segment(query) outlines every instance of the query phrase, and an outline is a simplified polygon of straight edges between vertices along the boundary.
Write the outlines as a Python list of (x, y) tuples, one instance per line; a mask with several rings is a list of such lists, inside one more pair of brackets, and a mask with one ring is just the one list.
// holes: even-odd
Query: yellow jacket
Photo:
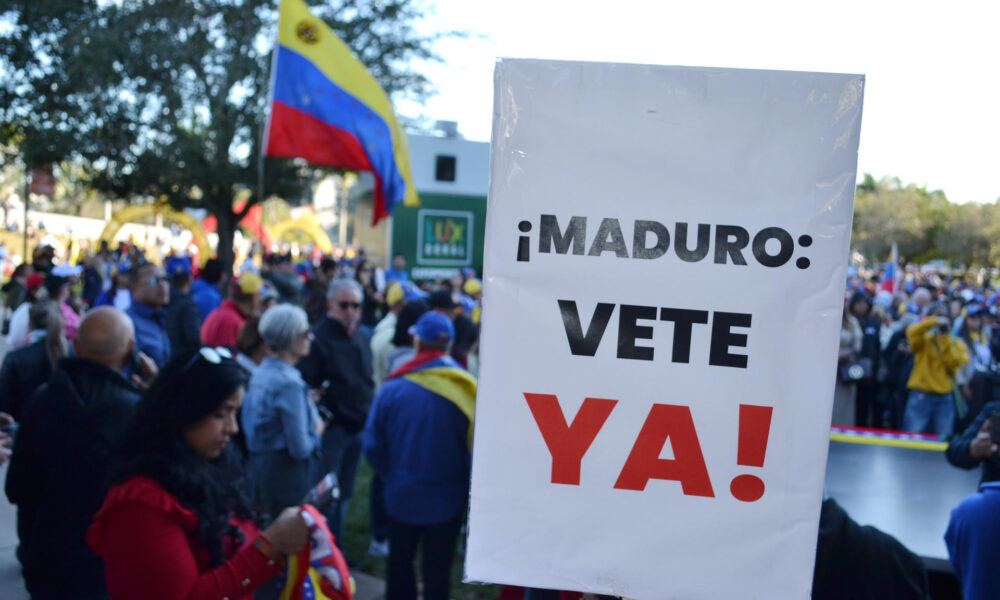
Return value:
[(945, 333), (934, 333), (930, 331), (936, 324), (936, 319), (928, 318), (923, 321), (910, 326), (906, 330), (906, 336), (914, 356), (914, 366), (907, 383), (909, 389), (936, 394), (950, 394), (954, 386), (952, 378), (959, 368), (969, 361), (968, 350), (962, 341)]

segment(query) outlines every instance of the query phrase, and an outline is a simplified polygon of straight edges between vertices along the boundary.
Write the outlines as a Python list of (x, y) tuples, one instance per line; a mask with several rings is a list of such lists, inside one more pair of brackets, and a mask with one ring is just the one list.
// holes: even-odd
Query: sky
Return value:
[(397, 108), (402, 116), (457, 121), (459, 132), (470, 140), (489, 141), (491, 130), (494, 68), (497, 57), (552, 59), (672, 65), (859, 73), (866, 75), (858, 175), (895, 176), (905, 182), (943, 190), (951, 202), (992, 202), (1000, 198), (1000, 50), (995, 26), (1000, 20), (1000, 2), (947, 3), (843, 0), (836, 2), (762, 0), (758, 2), (617, 0), (611, 2), (546, 0), (426, 0), (436, 9), (425, 17), (424, 28), (469, 31), (470, 39), (440, 41), (436, 47), (445, 64), (428, 64), (425, 71), (439, 93), (421, 106), (401, 102)]

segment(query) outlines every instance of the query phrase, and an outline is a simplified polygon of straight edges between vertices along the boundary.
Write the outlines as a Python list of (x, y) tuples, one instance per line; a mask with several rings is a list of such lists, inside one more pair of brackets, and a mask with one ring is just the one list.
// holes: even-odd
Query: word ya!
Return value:
[[(653, 404), (613, 487), (619, 490), (644, 491), (650, 480), (678, 481), (685, 496), (716, 497), (690, 410), (687, 406)], [(586, 398), (571, 422), (567, 421), (556, 394), (523, 393), (524, 397), (551, 456), (551, 484), (580, 486), (583, 459), (618, 402), (612, 399)], [(736, 464), (743, 467), (760, 468), (764, 466), (772, 416), (773, 407), (741, 404), (739, 408), (738, 446)], [(729, 486), (732, 497), (744, 502), (754, 502), (763, 497), (766, 488), (763, 479), (753, 474), (741, 474), (732, 479)], [(671, 445), (674, 459), (659, 458), (667, 442)]]

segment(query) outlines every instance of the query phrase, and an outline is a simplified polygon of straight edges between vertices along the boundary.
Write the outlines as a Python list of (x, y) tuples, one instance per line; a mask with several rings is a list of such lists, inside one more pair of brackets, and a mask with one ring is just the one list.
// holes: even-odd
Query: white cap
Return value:
[(56, 276), (61, 277), (70, 277), (78, 275), (82, 272), (82, 266), (74, 266), (67, 263), (63, 263), (53, 267), (51, 273)]

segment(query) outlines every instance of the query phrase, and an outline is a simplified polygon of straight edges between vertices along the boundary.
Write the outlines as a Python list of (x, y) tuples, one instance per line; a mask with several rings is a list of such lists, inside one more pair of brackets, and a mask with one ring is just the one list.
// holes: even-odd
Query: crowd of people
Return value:
[(1000, 381), (1000, 328), (997, 323), (1000, 312), (1000, 293), (987, 285), (967, 282), (961, 278), (915, 272), (896, 284), (901, 288), (893, 292), (890, 285), (880, 285), (877, 277), (850, 280), (845, 298), (840, 338), (832, 423), (837, 425), (888, 429), (935, 434), (945, 439), (963, 431), (976, 414), (1000, 392), (997, 385)]
[(295, 261), (288, 255), (270, 254), (230, 275), (214, 259), (201, 266), (186, 257), (170, 257), (160, 266), (131, 249), (104, 247), (81, 265), (59, 264), (49, 249), (38, 249), (31, 264), (19, 265), (4, 290), (8, 351), (0, 371), (0, 460), (10, 459), (5, 493), (17, 507), (18, 557), (31, 598), (278, 598), (288, 556), (306, 549), (309, 530), (298, 508), (321, 482), (334, 482), (332, 500), (319, 507), (342, 554), (344, 523), (363, 456), (374, 472), (370, 495), (371, 532), (369, 553), (387, 559), (389, 598), (417, 598), (415, 563), (420, 548), (423, 598), (448, 598), (452, 564), (467, 505), (482, 285), (470, 269), (444, 281), (410, 282), (402, 255), (383, 271), (360, 254), (352, 260)]
[[(948, 442), (944, 455), (953, 466), (964, 469), (981, 469), (981, 485), (952, 510), (947, 529), (943, 535), (952, 567), (966, 599), (990, 599), (1000, 596), (1000, 581), (995, 576), (995, 563), (1000, 554), (1000, 411), (1000, 290), (989, 282), (911, 270), (904, 279), (879, 281), (879, 277), (849, 279), (842, 319), (833, 412), (833, 425), (900, 430), (917, 434), (932, 434)], [(912, 563), (913, 555), (899, 546), (883, 556), (906, 557)], [(923, 597), (923, 587), (917, 585), (915, 597)], [(920, 582), (911, 576), (900, 580)]]
[[(10, 460), (5, 493), (17, 507), (18, 557), (31, 598), (278, 598), (289, 557), (307, 548), (310, 532), (298, 507), (326, 481), (336, 491), (321, 506), (331, 536), (345, 553), (343, 531), (362, 459), (373, 471), (369, 495), (369, 554), (386, 558), (387, 598), (418, 598), (417, 558), (424, 599), (449, 598), (452, 566), (467, 508), (482, 287), (474, 272), (464, 271), (449, 280), (410, 282), (402, 255), (383, 271), (360, 254), (352, 260), (295, 260), (281, 253), (263, 256), (229, 273), (215, 259), (201, 265), (178, 255), (155, 265), (132, 248), (104, 248), (78, 266), (59, 263), (50, 249), (38, 248), (31, 263), (19, 265), (5, 287), (4, 329), (10, 349), (0, 367), (0, 461)], [(983, 489), (955, 512), (947, 539), (956, 569), (970, 588), (990, 590), (988, 569), (968, 550), (998, 531), (983, 520), (1000, 500), (999, 405), (994, 391), (1000, 347), (1000, 298), (994, 288), (953, 278), (912, 273), (893, 291), (874, 278), (849, 280), (843, 311), (833, 424), (937, 434), (950, 442), (946, 455), (956, 467), (983, 469)], [(843, 525), (851, 522), (838, 506), (823, 504), (829, 530), (820, 529), (816, 590), (833, 590), (838, 558), (868, 545), (900, 556), (914, 591), (926, 589), (918, 560), (890, 537)], [(505, 588), (502, 598), (542, 597), (547, 591)], [(840, 548), (847, 530), (858, 533), (854, 550)]]

